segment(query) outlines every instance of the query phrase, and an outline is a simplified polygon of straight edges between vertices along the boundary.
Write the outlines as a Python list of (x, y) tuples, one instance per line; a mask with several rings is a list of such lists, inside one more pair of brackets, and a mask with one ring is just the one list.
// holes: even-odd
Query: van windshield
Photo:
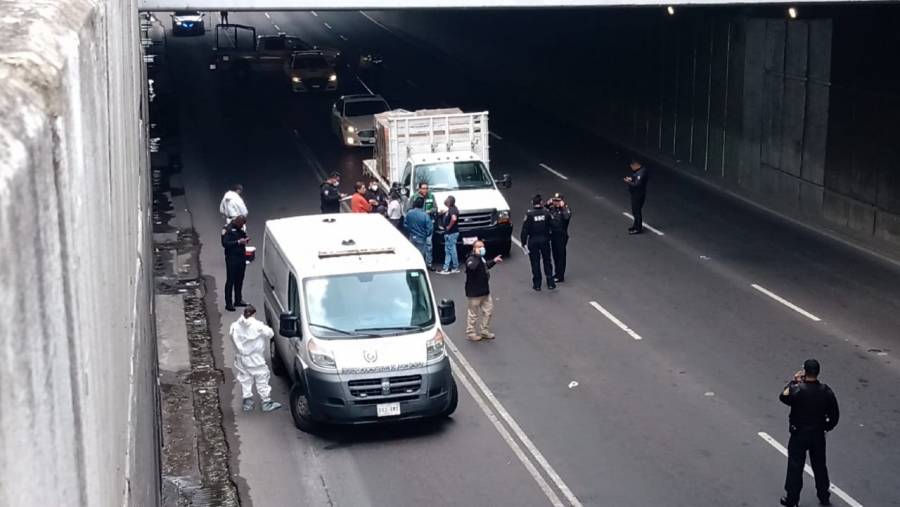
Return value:
[(306, 306), (310, 330), (317, 338), (336, 339), (392, 335), (413, 332), (432, 326), (435, 322), (432, 300), (427, 277), (422, 270), (348, 274), (307, 279), (304, 283)]
[(415, 189), (422, 182), (427, 183), (431, 190), (442, 191), (451, 190), (487, 188), (493, 188), (493, 182), (487, 170), (481, 161), (457, 161), (455, 162), (444, 162), (419, 165), (415, 166)]

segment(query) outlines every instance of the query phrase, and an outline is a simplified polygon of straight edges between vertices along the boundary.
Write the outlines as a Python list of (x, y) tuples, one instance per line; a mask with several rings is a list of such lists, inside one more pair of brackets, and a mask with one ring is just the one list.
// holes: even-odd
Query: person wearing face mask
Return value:
[(341, 209), (341, 200), (344, 195), (339, 191), (340, 181), (340, 175), (336, 172), (332, 172), (329, 176), (320, 186), (320, 209), (323, 214), (334, 213), (340, 213)]
[(376, 180), (370, 180), (366, 190), (365, 195), (371, 205), (373, 214), (374, 213), (385, 215), (387, 210), (387, 196), (382, 192), (378, 183)]
[[(479, 341), (483, 339), (495, 339), (495, 334), (491, 332), (490, 326), (493, 310), (493, 304), (490, 292), (489, 283), (490, 275), (488, 271), (497, 264), (502, 262), (502, 256), (497, 256), (490, 260), (485, 258), (486, 250), (483, 241), (479, 240), (474, 243), (471, 253), (466, 261), (466, 273), (465, 290), (467, 301), (466, 338), (471, 341)], [(482, 317), (480, 334), (476, 332), (480, 312)]]

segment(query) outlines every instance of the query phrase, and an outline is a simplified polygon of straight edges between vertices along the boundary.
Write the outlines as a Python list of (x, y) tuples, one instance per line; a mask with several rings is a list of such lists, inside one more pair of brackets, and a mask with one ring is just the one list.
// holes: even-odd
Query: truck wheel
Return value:
[(290, 404), (290, 410), (293, 421), (296, 427), (303, 432), (310, 433), (314, 432), (317, 427), (316, 423), (313, 421), (308, 402), (303, 386), (298, 381), (292, 385), (289, 398)]
[(272, 367), (272, 371), (275, 376), (279, 377), (283, 377), (288, 373), (277, 351), (274, 338), (272, 338), (269, 345), (270, 349), (270, 360)]
[(458, 389), (455, 380), (451, 377), (450, 401), (447, 408), (441, 413), (441, 417), (448, 417), (454, 413), (458, 405)]
[(505, 242), (500, 244), (498, 248), (498, 254), (505, 258), (509, 258), (512, 248), (511, 240)]

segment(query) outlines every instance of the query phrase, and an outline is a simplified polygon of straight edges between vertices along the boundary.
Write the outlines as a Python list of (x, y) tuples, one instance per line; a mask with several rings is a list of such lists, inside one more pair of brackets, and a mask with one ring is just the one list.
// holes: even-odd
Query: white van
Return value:
[(443, 326), (455, 321), (455, 303), (447, 300), (436, 303), (422, 256), (408, 240), (380, 215), (347, 213), (294, 217), (267, 221), (262, 252), (265, 298), (264, 309), (267, 322), (278, 330), (269, 347), (274, 374), (291, 379), (290, 410), (296, 426), (303, 431), (312, 431), (318, 423), (355, 424), (449, 415), (456, 410), (458, 395), (445, 348)]

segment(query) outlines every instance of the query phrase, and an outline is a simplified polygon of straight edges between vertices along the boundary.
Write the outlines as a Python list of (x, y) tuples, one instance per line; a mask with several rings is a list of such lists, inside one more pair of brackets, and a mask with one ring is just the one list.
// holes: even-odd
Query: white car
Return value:
[(332, 129), (340, 138), (343, 144), (348, 147), (371, 146), (375, 145), (375, 137), (374, 116), (385, 111), (389, 111), (390, 107), (385, 99), (379, 95), (350, 95), (342, 96), (332, 107)]
[(174, 36), (185, 35), (203, 35), (205, 31), (203, 16), (199, 11), (176, 11), (172, 16), (172, 32)]
[(292, 92), (299, 93), (325, 91), (336, 91), (338, 84), (338, 78), (334, 63), (328, 60), (321, 50), (297, 52), (293, 54), (285, 69), (290, 79)]

